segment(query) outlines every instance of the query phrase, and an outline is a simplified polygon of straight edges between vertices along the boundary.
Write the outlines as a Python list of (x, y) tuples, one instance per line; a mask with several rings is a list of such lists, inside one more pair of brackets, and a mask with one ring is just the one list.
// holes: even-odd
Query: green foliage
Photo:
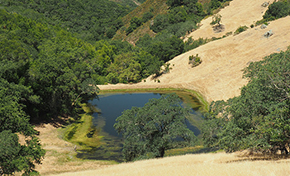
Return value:
[[(181, 99), (175, 94), (163, 95), (160, 99), (151, 99), (144, 107), (140, 108), (134, 107), (130, 110), (124, 111), (122, 115), (117, 118), (114, 127), (119, 133), (121, 133), (124, 139), (123, 154), (126, 161), (130, 161), (138, 159), (146, 158), (163, 157), (165, 153), (165, 150), (182, 146), (192, 145), (195, 139), (194, 133), (186, 127), (185, 120), (186, 114), (187, 116), (190, 110), (180, 107)], [(177, 139), (182, 137), (183, 141), (177, 140)]]
[(179, 6), (180, 7), (176, 7), (170, 10), (169, 13), (168, 17), (169, 23), (173, 24), (182, 22), (186, 21), (187, 14), (185, 9), (184, 8)]
[(155, 15), (151, 12), (147, 12), (143, 14), (142, 19), (143, 24), (144, 23), (153, 18), (154, 16)]
[(236, 35), (247, 30), (249, 28), (246, 26), (240, 26), (234, 33), (234, 35)]
[(221, 2), (218, 0), (211, 0), (210, 3), (210, 8), (213, 10), (217, 9), (221, 6)]
[(256, 25), (259, 25), (267, 22), (270, 21), (290, 15), (290, 2), (289, 0), (285, 0), (283, 1), (276, 1), (269, 5), (267, 10), (263, 16), (263, 19), (259, 21), (256, 22)]
[(116, 77), (121, 82), (125, 83), (132, 82), (136, 82), (141, 80), (141, 74), (140, 76), (141, 69), (141, 65), (135, 60), (137, 60), (135, 55), (133, 54), (135, 53), (123, 53), (115, 57), (114, 62), (114, 63), (110, 65), (108, 69), (111, 74), (107, 76), (110, 76), (111, 81), (114, 81), (111, 79), (116, 79)]
[(133, 17), (130, 21), (130, 25), (127, 29), (126, 31), (126, 35), (130, 34), (132, 32), (139, 27), (142, 23), (142, 19), (141, 19), (137, 17)]
[(173, 24), (168, 27), (167, 30), (169, 33), (174, 35), (178, 37), (181, 37), (185, 35), (183, 34), (189, 33), (194, 29), (196, 29), (197, 28), (194, 22), (190, 21), (184, 21), (186, 22), (182, 22), (177, 24)]
[(148, 47), (148, 52), (155, 56), (156, 56), (162, 60), (162, 61), (166, 62), (172, 59), (176, 56), (184, 52), (184, 45), (183, 41), (175, 36), (173, 36), (169, 38), (166, 38), (164, 42), (160, 41), (155, 42)]
[[(10, 14), (1, 8), (0, 13), (1, 18), (0, 25), (5, 27), (0, 29), (1, 33), (0, 37), (1, 63), (2, 67), (0, 72), (0, 76), (9, 82), (22, 85), (31, 89), (27, 98), (23, 102), (26, 106), (26, 110), (33, 120), (39, 117), (42, 113), (42, 118), (51, 115), (58, 115), (64, 113), (68, 114), (73, 113), (76, 103), (95, 95), (97, 89), (95, 86), (99, 78), (97, 73), (97, 69), (104, 57), (110, 57), (111, 52), (105, 50), (105, 55), (101, 52), (96, 52), (93, 46), (80, 40), (75, 38), (69, 33), (65, 31), (45, 25), (23, 17), (17, 14)], [(89, 84), (95, 87), (95, 91), (87, 87)], [(63, 97), (57, 102), (56, 97)]]
[(209, 42), (209, 40), (201, 38), (200, 38), (196, 40), (191, 39), (193, 38), (189, 38), (185, 43), (184, 49), (186, 50), (184, 51), (188, 51), (198, 47), (201, 45), (205, 44), (205, 43)]
[(212, 22), (209, 24), (213, 25), (217, 24), (220, 25), (222, 16), (219, 14), (215, 14), (217, 15), (213, 15), (212, 18)]
[(189, 65), (190, 63), (192, 67), (198, 66), (198, 65), (202, 63), (200, 62), (202, 62), (200, 57), (198, 55), (197, 53), (196, 56), (191, 55), (193, 56), (189, 56)]
[[(53, 41), (49, 40), (43, 43), (39, 48), (40, 49), (39, 58), (33, 61), (29, 71), (32, 87), (36, 91), (34, 92), (42, 98), (41, 102), (46, 102), (42, 107), (44, 112), (50, 113), (53, 115), (72, 112), (73, 109), (76, 102), (81, 102), (87, 96), (95, 96), (97, 92), (96, 84), (97, 80), (96, 73), (93, 68), (97, 66), (97, 57), (93, 47), (75, 39), (71, 39), (71, 41), (63, 41), (56, 39)], [(63, 98), (57, 101), (57, 97), (61, 97)], [(42, 89), (38, 89), (38, 87), (43, 87)], [(90, 87), (92, 89), (86, 89)]]
[[(106, 38), (107, 37), (109, 38), (113, 35), (108, 35), (107, 32), (111, 33), (112, 29), (115, 32), (123, 25), (119, 17), (123, 17), (136, 7), (135, 3), (130, 3), (131, 7), (127, 5), (129, 1), (128, 0), (126, 4), (122, 4), (111, 1), (103, 0), (88, 0), (84, 1), (72, 0), (69, 1), (65, 0), (54, 1), (38, 0), (25, 0), (21, 1), (17, 0), (2, 0), (0, 4), (4, 6), (8, 11), (20, 13), (21, 15), (37, 20), (36, 17), (40, 17), (41, 22), (45, 22), (51, 25), (59, 26), (66, 30), (73, 32), (78, 37), (88, 41), (94, 41)], [(110, 32), (107, 30), (111, 30)]]
[(250, 148), (254, 150), (261, 150), (261, 151), (274, 153), (278, 150), (289, 152), (287, 149), (289, 147), (290, 141), (289, 135), (290, 131), (289, 125), (290, 119), (290, 77), (289, 73), (290, 67), (290, 47), (286, 52), (276, 53), (264, 58), (263, 60), (259, 62), (251, 63), (249, 67), (245, 69), (244, 76), (249, 79), (249, 83), (241, 89), (241, 96), (230, 99), (226, 102), (216, 102), (212, 103), (209, 117), (207, 119), (204, 135), (205, 143), (209, 146), (219, 147), (229, 152), (236, 151), (242, 149)]
[[(28, 98), (27, 94), (31, 91), (25, 86), (7, 82), (5, 79), (0, 78), (0, 168), (4, 174), (12, 174), (17, 171), (24, 171), (24, 175), (35, 172), (34, 170), (35, 164), (39, 164), (45, 153), (45, 152), (41, 147), (37, 137), (35, 137), (35, 132), (33, 128), (29, 123), (28, 117), (23, 109), (24, 105), (20, 102)], [(26, 144), (22, 145), (18, 143), (18, 136), (14, 133), (19, 133), (24, 135), (30, 138), (26, 138)]]
[(274, 2), (273, 3), (269, 5), (268, 9), (264, 15), (263, 14), (263, 18), (268, 20), (268, 21), (276, 19), (283, 17), (284, 17), (290, 14), (290, 1), (277, 1), (276, 3), (276, 1)]
[(154, 24), (150, 25), (150, 29), (157, 33), (158, 32), (159, 32), (166, 28), (169, 24), (168, 16), (164, 14), (158, 14), (155, 18), (153, 23)]
[(154, 74), (157, 75), (160, 73), (160, 67), (163, 65), (163, 61), (160, 61), (157, 57), (152, 55), (149, 53), (145, 51), (141, 51), (138, 55), (137, 59), (138, 61), (141, 65), (141, 74), (142, 78), (145, 78), (149, 76)]

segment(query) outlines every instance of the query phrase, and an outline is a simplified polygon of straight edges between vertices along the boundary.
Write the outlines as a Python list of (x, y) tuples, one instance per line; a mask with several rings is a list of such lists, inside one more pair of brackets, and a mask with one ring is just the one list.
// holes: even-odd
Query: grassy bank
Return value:
[(101, 139), (104, 137), (99, 135), (97, 131), (94, 127), (92, 123), (92, 119), (93, 119), (92, 113), (96, 111), (96, 109), (94, 109), (88, 104), (82, 104), (82, 107), (84, 111), (84, 114), (81, 114), (81, 118), (68, 126), (64, 129), (64, 132), (63, 137), (65, 140), (70, 142), (78, 146), (77, 148), (80, 149), (86, 149), (99, 147), (101, 144)]

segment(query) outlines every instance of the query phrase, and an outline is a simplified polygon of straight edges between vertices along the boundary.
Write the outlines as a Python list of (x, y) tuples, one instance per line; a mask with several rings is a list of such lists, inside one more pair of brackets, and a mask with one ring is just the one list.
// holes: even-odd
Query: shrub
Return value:
[(202, 62), (200, 57), (199, 57), (197, 53), (196, 56), (191, 55), (190, 57), (189, 55), (189, 65), (190, 63), (192, 67), (199, 66), (197, 65), (201, 64), (201, 62)]
[(242, 32), (247, 30), (249, 28), (246, 26), (240, 26), (234, 33), (234, 35), (236, 35)]

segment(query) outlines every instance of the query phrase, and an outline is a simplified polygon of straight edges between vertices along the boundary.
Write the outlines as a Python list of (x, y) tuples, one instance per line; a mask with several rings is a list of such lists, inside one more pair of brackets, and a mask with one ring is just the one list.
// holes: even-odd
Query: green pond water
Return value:
[[(99, 95), (97, 98), (89, 102), (90, 104), (96, 108), (99, 112), (93, 114), (93, 124), (98, 133), (98, 135), (103, 136), (102, 140), (102, 144), (100, 147), (91, 149), (92, 150), (80, 151), (78, 152), (77, 157), (81, 158), (103, 160), (114, 160), (118, 162), (122, 162), (121, 148), (122, 150), (122, 141), (121, 136), (115, 130), (113, 126), (117, 117), (121, 115), (124, 110), (131, 109), (133, 106), (138, 107), (143, 107), (147, 103), (149, 99), (156, 98), (160, 98), (163, 93), (153, 93), (148, 92), (146, 93), (108, 93)], [(202, 113), (198, 111), (202, 106), (198, 100), (192, 94), (188, 93), (181, 92), (176, 94), (183, 100), (182, 106), (186, 106), (192, 109), (191, 115), (187, 118), (186, 123), (188, 128), (193, 131), (196, 136), (200, 134), (199, 126), (201, 121), (203, 118)]]

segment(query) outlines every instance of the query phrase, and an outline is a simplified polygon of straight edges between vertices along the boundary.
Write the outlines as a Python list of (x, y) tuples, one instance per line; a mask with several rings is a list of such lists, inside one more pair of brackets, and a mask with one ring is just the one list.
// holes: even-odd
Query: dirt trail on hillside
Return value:
[[(269, 54), (285, 50), (290, 44), (290, 16), (271, 22), (266, 29), (261, 29), (259, 25), (235, 36), (232, 35), (225, 38), (208, 43), (186, 53), (181, 54), (170, 61), (172, 69), (170, 72), (159, 77), (160, 83), (150, 77), (145, 80), (147, 81), (131, 85), (118, 84), (116, 85), (99, 85), (100, 90), (111, 89), (124, 89), (147, 88), (182, 88), (195, 90), (201, 93), (208, 102), (215, 100), (226, 100), (240, 94), (240, 88), (248, 82), (242, 78), (244, 68), (248, 66), (250, 62), (258, 61)], [(206, 38), (217, 37), (225, 33), (230, 31), (234, 32), (240, 25), (249, 25), (258, 20), (262, 19), (263, 12), (267, 9), (261, 6), (264, 0), (234, 0), (225, 8), (220, 11), (223, 17), (222, 20), (226, 29), (223, 33), (217, 34), (213, 32), (210, 24), (211, 18), (206, 19), (201, 22), (203, 26), (189, 35), (195, 38), (202, 37)], [(191, 68), (188, 62), (189, 56), (198, 54), (201, 58), (202, 62), (198, 67)], [(269, 30), (273, 31), (274, 35), (268, 38), (263, 36)]]

